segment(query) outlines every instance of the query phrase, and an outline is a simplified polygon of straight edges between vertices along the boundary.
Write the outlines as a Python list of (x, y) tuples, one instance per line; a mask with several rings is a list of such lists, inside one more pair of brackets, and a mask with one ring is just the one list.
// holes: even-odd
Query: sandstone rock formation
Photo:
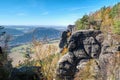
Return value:
[(69, 25), (68, 24), (67, 29), (65, 32), (64, 30), (61, 36), (60, 45), (59, 43), (59, 48), (62, 48), (67, 44), (68, 40), (68, 39), (75, 30), (75, 25)]
[(74, 32), (76, 29), (75, 25), (68, 25), (67, 29), (72, 32)]
[[(106, 39), (101, 31), (97, 30), (80, 30), (82, 31), (78, 31), (74, 33), (73, 33), (69, 40), (68, 45), (68, 50), (67, 54), (66, 54), (59, 60), (56, 72), (57, 78), (57, 80), (59, 79), (62, 80), (111, 80), (108, 78), (111, 78), (115, 80), (119, 80), (120, 78), (120, 62), (119, 64), (120, 56), (120, 44), (118, 44), (112, 43), (115, 45), (111, 45), (110, 41)], [(114, 64), (115, 66), (112, 65)], [(115, 59), (117, 60), (114, 60)]]

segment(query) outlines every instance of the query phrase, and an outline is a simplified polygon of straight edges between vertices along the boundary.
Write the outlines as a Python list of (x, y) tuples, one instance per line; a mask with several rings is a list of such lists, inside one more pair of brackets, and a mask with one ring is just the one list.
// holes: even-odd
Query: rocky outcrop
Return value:
[(75, 25), (68, 25), (67, 28), (67, 30), (62, 32), (61, 38), (59, 46), (60, 49), (61, 47), (61, 49), (65, 47), (66, 44), (67, 46), (68, 40), (68, 39), (75, 30)]
[(68, 25), (67, 28), (67, 30), (63, 31), (61, 37), (60, 43), (59, 45), (60, 51), (60, 53), (64, 54), (69, 50), (65, 48), (69, 47), (68, 46), (68, 41), (73, 32), (77, 30), (76, 29), (75, 25)]
[(74, 29), (72, 29), (76, 26), (72, 25), (68, 25), (67, 30), (62, 32), (61, 38), (59, 46), (60, 50), (60, 53), (64, 53), (63, 54), (67, 52), (63, 50), (67, 47), (68, 47), (68, 40), (72, 33)]
[(67, 29), (71, 32), (77, 31), (76, 30), (76, 29), (75, 25), (68, 25)]
[[(117, 53), (119, 54), (116, 55), (120, 55), (119, 53), (119, 46), (120, 44), (112, 46), (110, 46), (110, 41), (106, 40), (106, 39), (101, 31), (97, 30), (80, 30), (82, 31), (78, 31), (74, 33), (73, 33), (68, 42), (68, 50), (67, 54), (66, 54), (59, 60), (56, 73), (58, 78), (62, 80), (74, 80), (72, 79), (79, 80), (109, 80), (109, 75), (112, 76), (109, 72), (108, 67), (113, 65), (108, 63), (113, 63), (109, 60), (114, 59), (115, 59), (116, 56), (112, 56)], [(120, 71), (116, 71), (118, 68), (118, 63), (117, 62), (115, 72), (114, 77), (115, 75), (115, 80), (116, 80), (120, 79), (117, 74), (118, 72), (120, 75)], [(116, 62), (114, 60), (113, 64)], [(106, 77), (102, 77), (105, 76), (106, 74)], [(111, 67), (109, 68), (112, 69)], [(117, 59), (119, 59), (118, 57)], [(107, 68), (106, 66), (107, 64)], [(116, 47), (118, 48), (115, 48)], [(87, 70), (89, 71), (86, 71)], [(84, 76), (81, 76), (82, 75)]]
[(67, 35), (69, 31), (63, 31), (60, 42), (59, 47), (59, 48), (63, 48), (67, 43), (67, 40), (68, 36)]

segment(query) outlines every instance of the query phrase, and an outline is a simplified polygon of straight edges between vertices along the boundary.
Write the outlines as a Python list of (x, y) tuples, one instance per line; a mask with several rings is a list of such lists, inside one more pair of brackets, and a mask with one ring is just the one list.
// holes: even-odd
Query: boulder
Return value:
[[(119, 40), (117, 43), (111, 36), (111, 39), (107, 39), (110, 37), (108, 36), (104, 37), (104, 34), (99, 30), (81, 30), (73, 33), (72, 34), (68, 42), (68, 47), (67, 45), (68, 50), (67, 54), (66, 54), (60, 59), (58, 63), (56, 72), (57, 78), (57, 79), (64, 80), (109, 80), (113, 79), (116, 80), (120, 80), (120, 66), (119, 68), (120, 60), (120, 47)], [(117, 44), (114, 44), (115, 43)]]
[(68, 45), (68, 53), (63, 56), (58, 63), (57, 72), (56, 72), (58, 77), (62, 79), (63, 80), (70, 80), (71, 77), (71, 80), (75, 77), (74, 76), (78, 69), (77, 68), (78, 64), (79, 66), (80, 61), (85, 60), (83, 59), (88, 60), (94, 58), (98, 58), (99, 55), (101, 51), (101, 43), (100, 45), (101, 41), (100, 43), (96, 38), (97, 35), (101, 34), (101, 31), (97, 30), (93, 31), (95, 30), (81, 30), (83, 31), (79, 31), (75, 33), (73, 33), (69, 40)]

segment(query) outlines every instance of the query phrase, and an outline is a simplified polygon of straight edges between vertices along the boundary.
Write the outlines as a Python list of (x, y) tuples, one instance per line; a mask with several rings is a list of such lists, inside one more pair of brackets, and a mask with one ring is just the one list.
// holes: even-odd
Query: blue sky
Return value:
[(118, 2), (120, 2), (120, 0), (0, 0), (0, 25), (63, 25), (74, 24), (74, 23), (77, 19), (81, 17), (85, 14), (88, 14), (97, 10), (104, 6), (111, 6), (117, 3)]

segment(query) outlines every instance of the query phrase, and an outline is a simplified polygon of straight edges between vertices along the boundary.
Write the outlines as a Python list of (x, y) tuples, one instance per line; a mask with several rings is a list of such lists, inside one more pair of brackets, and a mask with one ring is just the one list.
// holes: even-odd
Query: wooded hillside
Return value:
[(78, 30), (83, 29), (95, 29), (99, 30), (99, 29), (103, 31), (104, 32), (111, 33), (120, 34), (120, 3), (117, 3), (117, 4), (111, 7), (110, 6), (108, 7), (103, 6), (105, 7), (103, 7), (99, 10), (93, 13), (88, 14), (90, 15), (85, 15), (81, 18), (76, 21), (75, 24)]

